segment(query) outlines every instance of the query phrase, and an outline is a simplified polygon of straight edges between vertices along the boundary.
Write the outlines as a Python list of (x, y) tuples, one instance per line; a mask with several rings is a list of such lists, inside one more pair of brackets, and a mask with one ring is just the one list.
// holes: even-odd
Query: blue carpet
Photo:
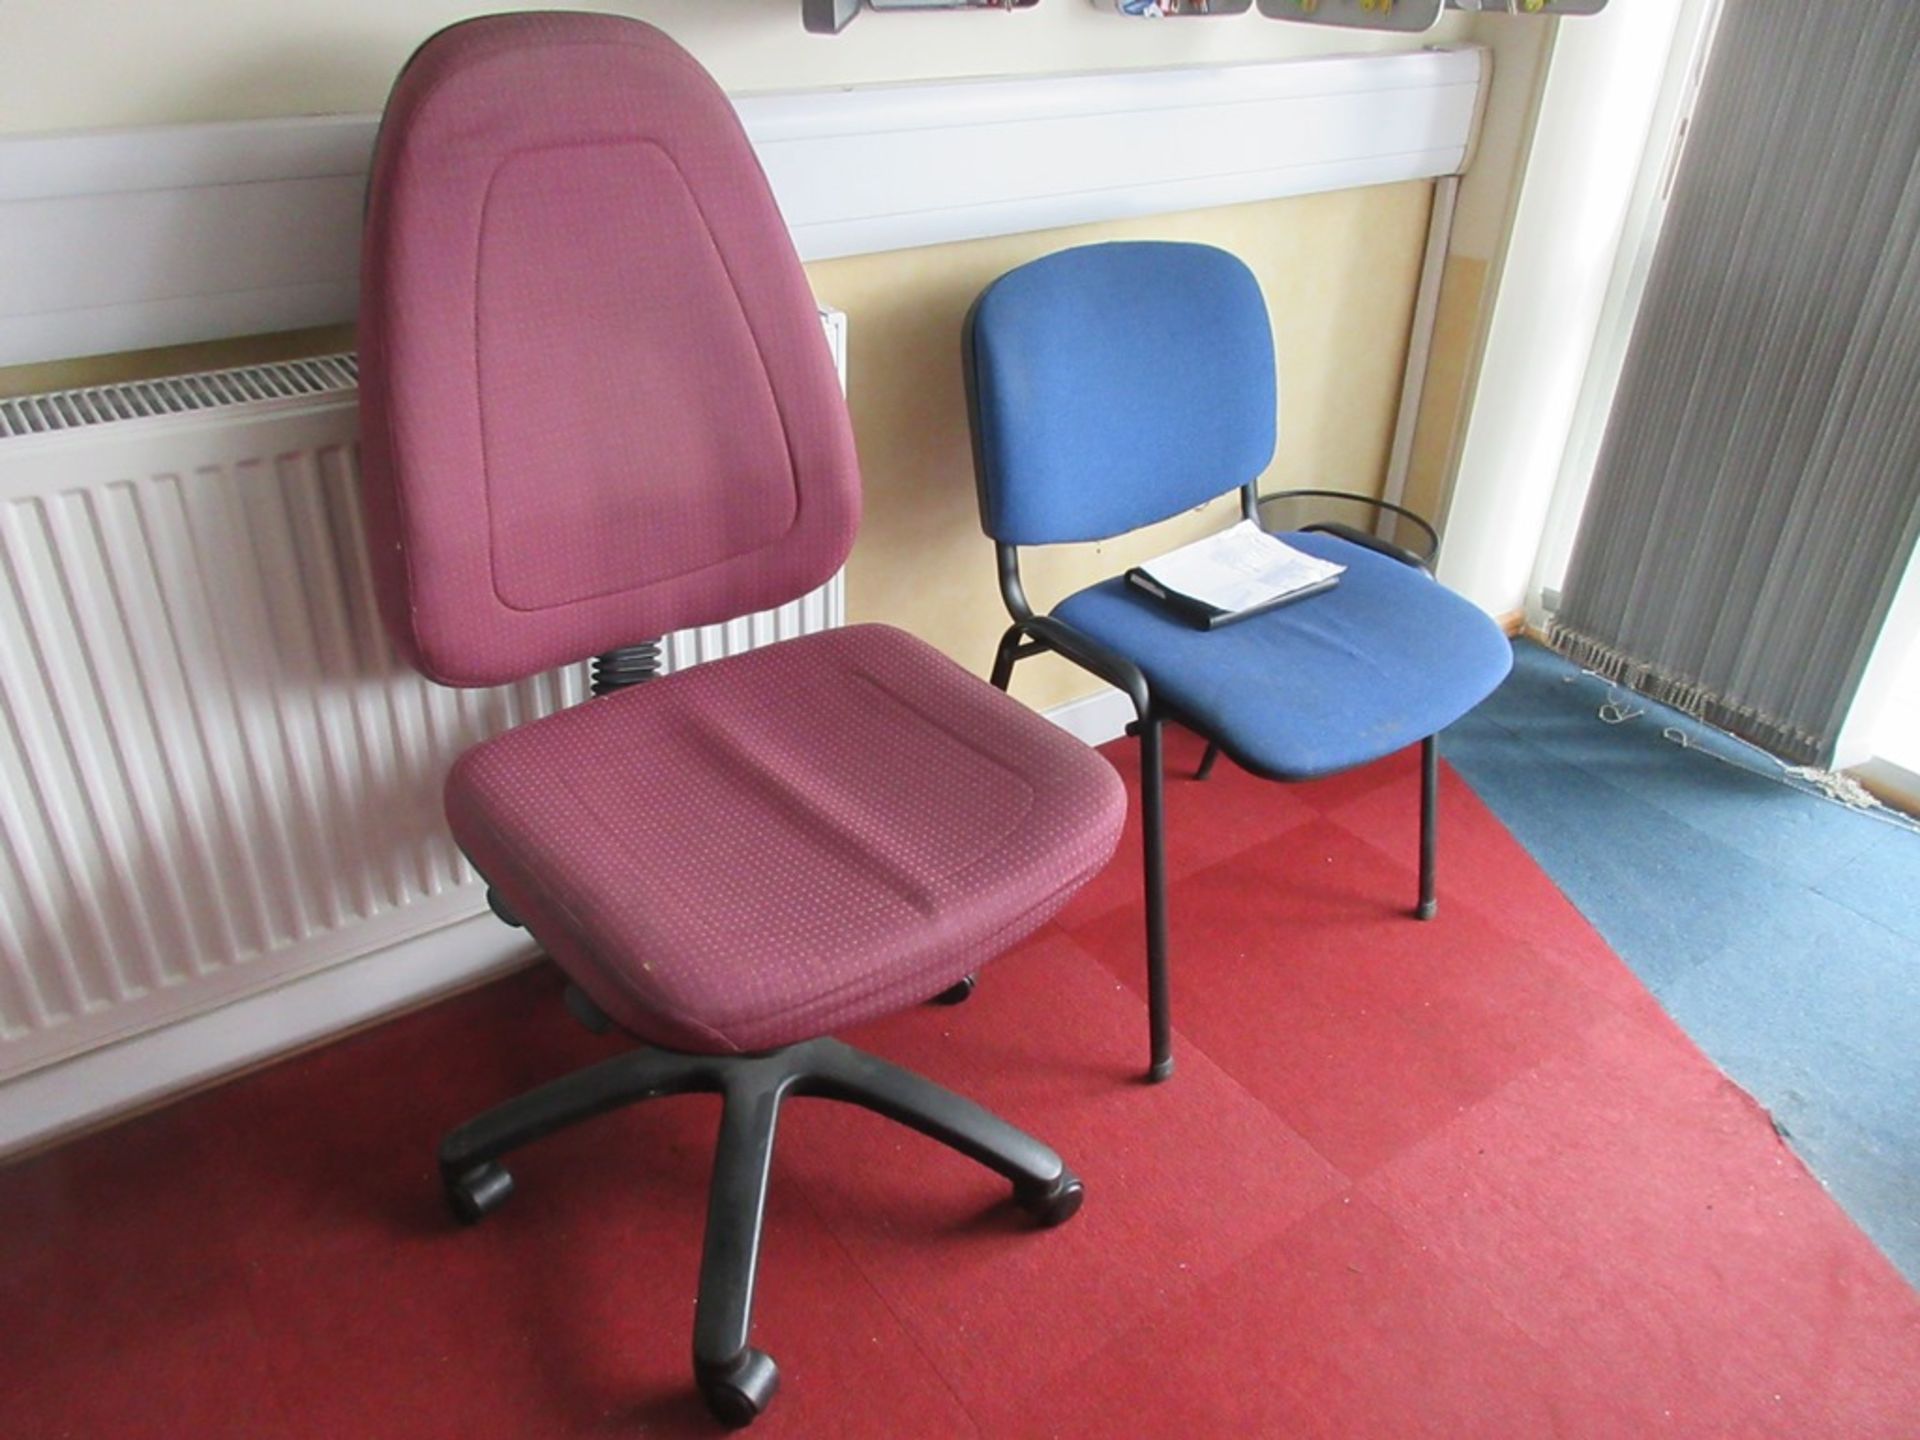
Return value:
[[(1920, 834), (1779, 783), (1770, 759), (1682, 714), (1611, 687), (1530, 641), (1518, 643), (1514, 673), (1498, 693), (1446, 735), (1445, 756), (1708, 1055), (1771, 1112), (1777, 1126), (1829, 1189), (1910, 1280), (1920, 1286)], [(1645, 713), (1614, 725), (1597, 714), (1611, 697)], [(1685, 748), (1663, 734), (1671, 729), (1687, 737)]]

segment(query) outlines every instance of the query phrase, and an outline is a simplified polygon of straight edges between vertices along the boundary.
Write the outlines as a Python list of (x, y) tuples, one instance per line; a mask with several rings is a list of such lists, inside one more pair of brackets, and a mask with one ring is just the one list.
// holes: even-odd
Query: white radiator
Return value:
[[(440, 782), (453, 756), (477, 739), (584, 697), (583, 667), (495, 690), (455, 692), (422, 681), (393, 656), (374, 610), (356, 498), (356, 396), (350, 355), (0, 403), (0, 1080), (425, 935), (483, 911), (484, 888), (448, 838), (440, 813)], [(668, 669), (844, 623), (843, 579), (777, 611), (668, 638)], [(823, 316), (844, 374), (844, 317)]]

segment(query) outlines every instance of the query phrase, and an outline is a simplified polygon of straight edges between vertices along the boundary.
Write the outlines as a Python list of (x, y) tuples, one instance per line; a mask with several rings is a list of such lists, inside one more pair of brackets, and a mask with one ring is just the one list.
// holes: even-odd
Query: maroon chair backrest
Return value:
[(768, 185), (730, 102), (698, 64), (660, 31), (628, 18), (583, 14), (517, 14), (467, 21), (429, 39), (396, 82), (380, 132), (368, 199), (360, 314), (364, 503), (381, 612), (403, 653), (432, 679), (459, 685), (497, 684), (620, 646), (781, 604), (821, 584), (844, 562), (858, 522), (859, 483), (848, 418), (813, 299)]

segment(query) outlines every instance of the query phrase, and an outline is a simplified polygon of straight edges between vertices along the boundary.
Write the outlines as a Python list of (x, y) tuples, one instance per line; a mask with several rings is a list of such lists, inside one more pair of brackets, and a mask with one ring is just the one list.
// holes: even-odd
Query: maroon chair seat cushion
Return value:
[(1123, 787), (1103, 758), (917, 640), (889, 627), (867, 625), (805, 637), (665, 677), (512, 730), (463, 754), (447, 782), (448, 813), (461, 846), (558, 963), (610, 1015), (645, 1041), (712, 1054), (763, 1050), (824, 1034), (932, 997), (1043, 923), (1112, 856), (1125, 812)]

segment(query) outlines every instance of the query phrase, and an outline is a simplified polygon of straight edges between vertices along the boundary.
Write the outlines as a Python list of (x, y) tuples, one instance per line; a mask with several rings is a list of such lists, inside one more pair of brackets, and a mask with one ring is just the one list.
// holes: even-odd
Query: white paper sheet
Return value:
[(1319, 585), (1344, 571), (1345, 566), (1308, 555), (1260, 529), (1253, 521), (1243, 520), (1229, 529), (1167, 553), (1138, 567), (1160, 586), (1229, 614), (1255, 608)]

